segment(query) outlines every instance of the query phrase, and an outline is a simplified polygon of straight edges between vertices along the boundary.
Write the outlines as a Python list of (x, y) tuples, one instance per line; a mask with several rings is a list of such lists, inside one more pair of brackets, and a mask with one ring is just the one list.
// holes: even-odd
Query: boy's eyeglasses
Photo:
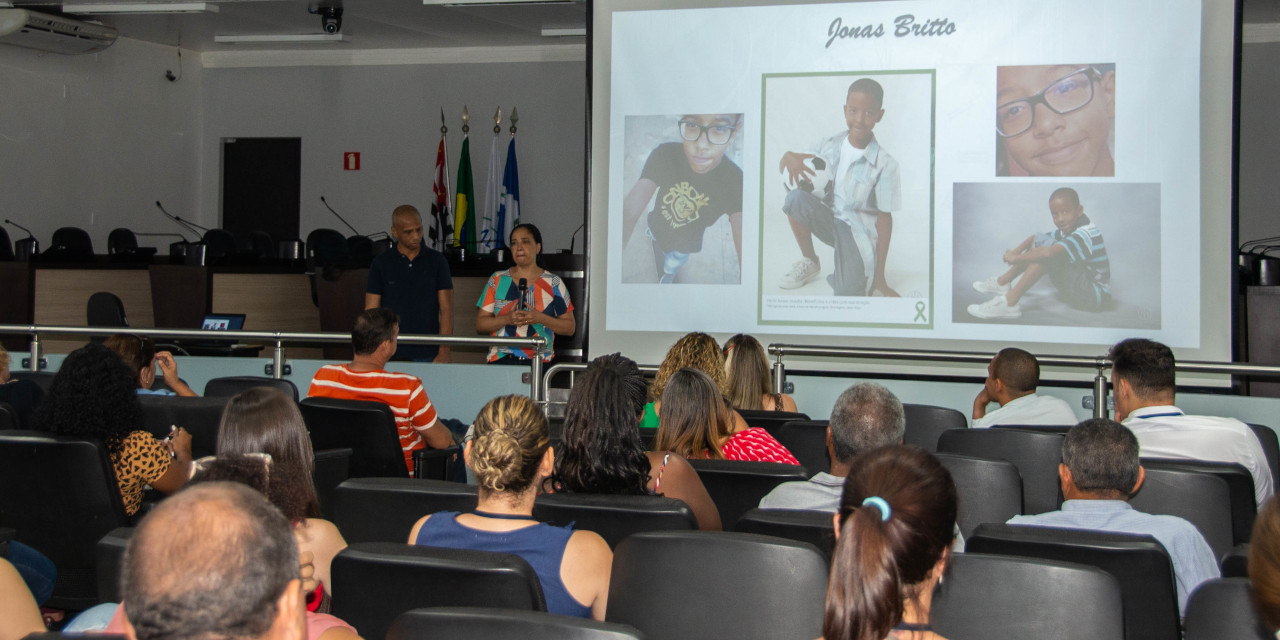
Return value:
[(1012, 137), (1023, 133), (1032, 127), (1034, 123), (1036, 104), (1042, 104), (1055, 113), (1061, 115), (1075, 111), (1089, 104), (1094, 96), (1093, 81), (1101, 77), (1100, 72), (1090, 66), (1073, 72), (1057, 80), (1034, 95), (1026, 98), (1005, 103), (997, 107), (997, 133), (1003, 137)]
[(679, 120), (678, 127), (682, 138), (687, 141), (696, 142), (705, 133), (710, 144), (723, 145), (728, 142), (734, 130), (733, 126), (722, 124), (704, 125), (692, 120)]

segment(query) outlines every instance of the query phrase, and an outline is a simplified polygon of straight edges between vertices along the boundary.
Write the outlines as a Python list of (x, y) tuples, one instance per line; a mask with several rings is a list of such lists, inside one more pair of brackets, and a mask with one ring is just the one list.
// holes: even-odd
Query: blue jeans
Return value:
[(8, 559), (14, 566), (28, 587), (37, 603), (42, 605), (49, 599), (53, 592), (57, 574), (56, 568), (53, 562), (41, 553), (33, 548), (17, 541), (10, 541)]

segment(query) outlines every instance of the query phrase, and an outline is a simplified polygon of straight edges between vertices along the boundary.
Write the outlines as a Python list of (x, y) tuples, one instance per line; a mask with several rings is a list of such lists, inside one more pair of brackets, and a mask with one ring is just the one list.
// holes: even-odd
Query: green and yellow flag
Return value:
[(460, 157), (460, 161), (457, 173), (455, 217), (454, 225), (455, 231), (453, 246), (464, 248), (472, 252), (476, 249), (475, 242), (475, 197), (473, 185), (471, 162), (469, 151), (469, 137), (464, 136)]

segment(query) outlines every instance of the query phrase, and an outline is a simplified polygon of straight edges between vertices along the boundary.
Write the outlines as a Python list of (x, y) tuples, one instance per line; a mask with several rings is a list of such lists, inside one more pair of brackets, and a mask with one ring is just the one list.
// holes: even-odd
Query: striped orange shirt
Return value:
[(421, 433), (440, 424), (437, 414), (420, 381), (416, 376), (382, 370), (367, 372), (352, 372), (347, 365), (326, 365), (317, 371), (308, 391), (308, 397), (323, 397), (340, 399), (382, 402), (390, 407), (395, 417), (399, 439), (409, 473), (413, 471), (412, 452), (427, 445)]

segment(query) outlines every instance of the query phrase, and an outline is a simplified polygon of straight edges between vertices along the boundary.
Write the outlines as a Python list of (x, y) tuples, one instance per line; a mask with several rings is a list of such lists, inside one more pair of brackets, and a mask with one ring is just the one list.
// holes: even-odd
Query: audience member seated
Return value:
[[(107, 338), (103, 344), (119, 355), (132, 371), (136, 372), (137, 384), (137, 393), (141, 395), (175, 395), (189, 397), (194, 397), (198, 395), (179, 378), (176, 362), (171, 353), (164, 351), (156, 352), (154, 342), (150, 337), (118, 332)], [(152, 390), (158, 365), (163, 375), (163, 382), (168, 389)]]
[(306, 612), (298, 554), (288, 520), (257, 491), (232, 482), (209, 482), (194, 486), (159, 505), (145, 518), (130, 541), (123, 560), (120, 590), (124, 601), (106, 632), (123, 633), (131, 640), (159, 640), (171, 638), (219, 638), (293, 640), (350, 640), (358, 638), (353, 628), (333, 616)]
[(951, 476), (936, 458), (921, 449), (907, 445), (891, 445), (855, 456), (834, 521), (837, 543), (832, 557), (822, 636), (827, 640), (845, 639), (868, 640), (943, 640), (931, 628), (930, 615), (933, 592), (950, 562), (952, 538), (956, 526), (957, 496)]
[(827, 431), (827, 448), (831, 461), (831, 473), (819, 472), (805, 482), (797, 481), (782, 483), (761, 500), (759, 508), (814, 510), (834, 512), (838, 510), (846, 477), (851, 469), (850, 464), (855, 456), (873, 449), (902, 442), (905, 431), (904, 409), (898, 398), (884, 386), (870, 382), (863, 382), (850, 387), (839, 396), (832, 411)]
[(307, 396), (381, 402), (389, 406), (394, 413), (401, 446), (409, 474), (413, 472), (413, 451), (424, 448), (443, 449), (454, 445), (453, 435), (439, 418), (419, 379), (414, 375), (386, 371), (384, 367), (396, 352), (399, 323), (397, 313), (387, 308), (366, 309), (357, 317), (352, 330), (353, 360), (349, 364), (325, 365), (316, 372)]
[(753, 336), (738, 333), (726, 341), (723, 350), (725, 358), (726, 382), (726, 400), (734, 410), (752, 410), (798, 412), (797, 406), (791, 396), (781, 393), (772, 393), (771, 371), (764, 348)]
[(660, 425), (653, 447), (656, 451), (670, 451), (688, 458), (706, 458), (751, 461), (776, 462), (798, 465), (798, 461), (788, 450), (763, 428), (749, 427), (734, 420), (736, 413), (725, 404), (722, 394), (712, 378), (697, 368), (683, 368), (670, 377), (663, 392)]
[(613, 552), (597, 533), (556, 527), (534, 521), (532, 515), (537, 489), (555, 470), (546, 417), (533, 401), (524, 396), (511, 395), (494, 398), (479, 412), (474, 425), (475, 437), (465, 444), (466, 465), (475, 472), (479, 486), (478, 506), (473, 513), (442, 512), (420, 518), (410, 533), (409, 542), (417, 545), (514, 553), (527, 561), (539, 576), (549, 613), (604, 620)]
[(1248, 560), (1248, 572), (1254, 598), (1255, 608), (1260, 618), (1266, 625), (1269, 631), (1275, 633), (1280, 638), (1280, 577), (1280, 500), (1272, 498), (1263, 505), (1257, 516), (1251, 536)]
[(31, 633), (40, 633), (46, 630), (39, 607), (18, 571), (6, 560), (0, 557), (0, 640), (18, 640)]
[(218, 433), (217, 452), (219, 457), (261, 453), (271, 456), (270, 481), (266, 493), (269, 499), (292, 522), (294, 535), (301, 553), (312, 555), (318, 587), (308, 592), (308, 611), (327, 611), (327, 599), (334, 592), (330, 577), (330, 565), (334, 556), (348, 545), (334, 524), (321, 518), (321, 511), (313, 479), (314, 455), (303, 419), (294, 401), (283, 392), (275, 389), (260, 387), (247, 390), (233, 397), (227, 404)]
[(140, 508), (144, 489), (147, 485), (164, 493), (172, 493), (181, 488), (188, 478), (191, 459), (191, 435), (179, 426), (163, 442), (141, 428), (142, 409), (136, 395), (137, 375), (114, 352), (102, 345), (90, 344), (68, 354), (51, 383), (49, 391), (34, 415), (34, 424), (37, 429), (68, 436), (94, 438), (105, 448), (111, 459), (126, 513), (133, 516)]
[(693, 510), (701, 530), (721, 530), (718, 510), (696, 472), (680, 455), (666, 451), (645, 452), (637, 426), (645, 403), (647, 390), (644, 378), (635, 362), (617, 353), (595, 358), (574, 385), (569, 398), (562, 435), (561, 454), (556, 461), (556, 472), (552, 479), (553, 490), (577, 493), (659, 495), (682, 500)]
[[(974, 400), (971, 428), (983, 428), (998, 424), (1021, 425), (1071, 425), (1079, 421), (1068, 403), (1060, 398), (1036, 395), (1040, 379), (1039, 365), (1034, 355), (1019, 348), (1006, 348), (997, 353), (988, 365), (988, 375), (983, 389)], [(986, 407), (993, 402), (1001, 406), (995, 410), (988, 412)]]
[(1116, 344), (1110, 351), (1116, 418), (1137, 435), (1142, 457), (1216, 461), (1242, 464), (1252, 474), (1255, 487), (1255, 499), (1259, 505), (1274, 493), (1271, 470), (1260, 443), (1248, 425), (1233, 418), (1187, 415), (1175, 405), (1175, 358), (1170, 348), (1160, 343), (1145, 339), (1129, 339)]
[[(656, 374), (650, 389), (651, 402), (646, 405), (640, 428), (659, 428), (662, 395), (670, 378), (679, 370), (685, 368), (693, 368), (705, 373), (712, 379), (722, 395), (726, 392), (727, 386), (724, 355), (714, 338), (705, 333), (695, 332), (681, 337), (668, 351)], [(730, 410), (736, 427), (746, 428), (746, 423), (736, 411)]]
[(1129, 496), (1138, 490), (1146, 475), (1139, 461), (1139, 444), (1133, 433), (1122, 425), (1107, 419), (1092, 419), (1080, 423), (1071, 429), (1064, 440), (1059, 475), (1065, 501), (1059, 511), (1012, 517), (1007, 524), (1096, 530), (1108, 532), (1151, 535), (1164, 546), (1172, 561), (1179, 608), (1183, 612), (1188, 596), (1201, 582), (1220, 576), (1218, 564), (1213, 552), (1199, 531), (1189, 522), (1177, 516), (1148, 514), (1134, 510), (1128, 503)]
[(4, 347), (0, 344), (0, 401), (8, 404), (16, 410), (19, 423), (18, 428), (29, 428), (33, 412), (40, 401), (44, 393), (40, 386), (31, 380), (10, 378), (11, 356)]

